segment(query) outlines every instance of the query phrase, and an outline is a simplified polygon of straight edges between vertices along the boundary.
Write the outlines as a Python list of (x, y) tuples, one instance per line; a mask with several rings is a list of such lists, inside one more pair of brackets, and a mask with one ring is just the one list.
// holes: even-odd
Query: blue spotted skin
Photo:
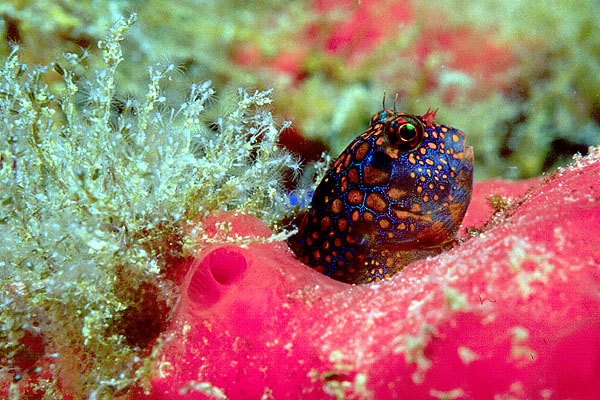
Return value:
[(459, 228), (471, 198), (472, 188), (473, 158), (472, 147), (466, 146), (464, 133), (457, 129), (434, 122), (435, 113), (428, 112), (422, 117), (383, 109), (374, 115), (367, 130), (353, 141), (342, 153), (317, 187), (309, 210), (301, 222), (299, 232), (291, 242), (296, 253), (306, 264), (335, 279), (351, 283), (363, 283), (376, 281), (390, 276), (412, 261), (436, 254), (452, 243)]

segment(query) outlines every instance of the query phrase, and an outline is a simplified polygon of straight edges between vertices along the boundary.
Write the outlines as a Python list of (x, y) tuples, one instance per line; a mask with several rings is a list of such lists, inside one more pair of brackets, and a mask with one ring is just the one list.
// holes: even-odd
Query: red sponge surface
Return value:
[[(574, 165), (547, 178), (520, 182), (488, 181), (475, 184), (472, 204), (464, 221), (463, 244), (435, 257), (415, 262), (384, 282), (354, 286), (334, 281), (295, 260), (285, 243), (215, 244), (204, 248), (193, 262), (181, 266), (180, 299), (169, 327), (161, 335), (155, 375), (141, 387), (130, 390), (122, 399), (360, 399), (455, 399), (600, 400), (600, 156), (596, 154), (577, 161)], [(43, 337), (25, 336), (24, 349), (15, 363), (24, 373), (0, 379), (0, 397), (42, 398), (46, 381), (53, 379), (53, 366), (61, 361), (43, 356)], [(230, 213), (210, 217), (203, 222), (204, 233), (218, 237), (224, 222), (231, 223), (229, 236), (265, 238), (272, 232), (256, 217)], [(65, 373), (56, 389), (77, 398)], [(490, 205), (489, 196), (494, 195), (495, 212)]]
[[(284, 243), (223, 244), (206, 247), (190, 267), (181, 287), (181, 299), (161, 350), (159, 373), (151, 380), (148, 394), (132, 393), (132, 398), (181, 399), (223, 398), (234, 399), (322, 399), (326, 398), (409, 399), (600, 399), (600, 160), (591, 156), (547, 178), (525, 182), (484, 181), (475, 185), (474, 200), (463, 225), (477, 228), (463, 244), (438, 256), (413, 263), (392, 278), (376, 284), (351, 286), (318, 274), (295, 259)], [(209, 232), (217, 222), (231, 221), (233, 234), (267, 237), (271, 232), (257, 219), (247, 215), (225, 214), (209, 218), (203, 224)], [(486, 200), (490, 195), (503, 196), (503, 205), (494, 212)]]

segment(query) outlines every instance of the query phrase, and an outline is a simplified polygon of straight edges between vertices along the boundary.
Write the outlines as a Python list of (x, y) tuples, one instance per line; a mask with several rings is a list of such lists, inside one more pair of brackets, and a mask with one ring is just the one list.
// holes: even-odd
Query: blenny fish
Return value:
[(337, 280), (352, 283), (368, 283), (389, 277), (413, 261), (440, 253), (444, 249), (451, 247), (471, 199), (473, 166), (473, 149), (466, 145), (465, 134), (460, 130), (434, 122), (435, 112), (429, 110), (422, 117), (385, 109), (373, 115), (367, 130), (352, 141), (335, 162), (315, 190), (309, 210), (303, 217), (298, 233), (290, 241), (291, 247), (304, 263)]

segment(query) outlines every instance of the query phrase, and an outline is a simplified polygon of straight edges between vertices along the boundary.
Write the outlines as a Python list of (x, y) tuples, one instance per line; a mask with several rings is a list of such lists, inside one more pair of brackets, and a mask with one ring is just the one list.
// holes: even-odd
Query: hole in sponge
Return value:
[(245, 257), (241, 254), (237, 248), (219, 248), (210, 253), (197, 267), (192, 276), (188, 288), (188, 298), (198, 306), (207, 307), (212, 306), (220, 300), (222, 292), (222, 286), (228, 286), (240, 280), (243, 276), (248, 266)]
[(210, 271), (216, 282), (222, 285), (230, 285), (241, 279), (247, 268), (247, 263), (245, 257), (237, 251), (232, 251), (226, 248), (221, 248), (214, 251), (208, 256), (210, 267)]

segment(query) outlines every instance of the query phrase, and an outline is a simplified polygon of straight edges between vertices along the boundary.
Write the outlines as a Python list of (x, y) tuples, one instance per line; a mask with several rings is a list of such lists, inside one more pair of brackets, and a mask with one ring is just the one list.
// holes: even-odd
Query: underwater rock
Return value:
[[(588, 399), (600, 397), (600, 187), (600, 157), (596, 154), (576, 161), (572, 166), (543, 179), (526, 182), (487, 181), (475, 184), (473, 200), (464, 223), (471, 237), (458, 246), (435, 257), (414, 262), (393, 277), (375, 284), (351, 285), (334, 281), (297, 261), (284, 243), (216, 244), (205, 248), (191, 265), (181, 287), (181, 300), (168, 331), (164, 333), (158, 373), (151, 379), (149, 395), (140, 389), (130, 394), (131, 398), (172, 399), (226, 398), (231, 399), (321, 399), (325, 398), (468, 399)], [(231, 235), (268, 237), (271, 231), (255, 217), (230, 213), (208, 218), (204, 223), (207, 230), (218, 222), (231, 221)]]

